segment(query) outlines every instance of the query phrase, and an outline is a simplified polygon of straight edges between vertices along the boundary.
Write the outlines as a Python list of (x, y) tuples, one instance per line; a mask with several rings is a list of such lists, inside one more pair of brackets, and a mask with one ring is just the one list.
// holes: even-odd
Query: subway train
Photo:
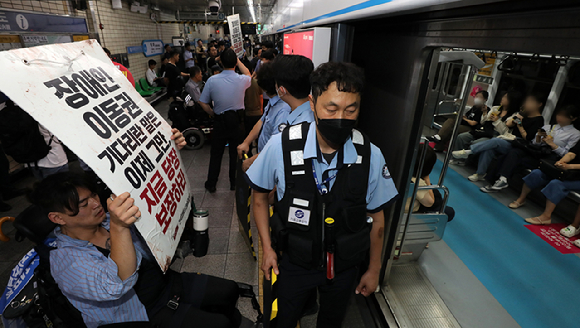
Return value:
[[(575, 310), (574, 300), (580, 281), (575, 271), (579, 264), (578, 248), (557, 232), (573, 221), (580, 199), (573, 191), (557, 207), (551, 225), (539, 227), (525, 223), (524, 218), (541, 213), (546, 199), (538, 192), (523, 209), (513, 210), (505, 206), (517, 198), (523, 185), (521, 178), (514, 178), (510, 188), (500, 193), (486, 194), (479, 190), (487, 182), (471, 182), (465, 178), (475, 171), (475, 167), (450, 165), (451, 151), (440, 153), (431, 177), (431, 187), (418, 187), (412, 182), (413, 168), (423, 162), (420, 144), (428, 142), (425, 137), (434, 134), (445, 120), (473, 105), (475, 91), (486, 90), (489, 94), (488, 107), (498, 105), (504, 92), (516, 89), (523, 93), (543, 93), (547, 96), (542, 114), (547, 125), (555, 122), (555, 111), (566, 105), (580, 106), (580, 55), (578, 18), (580, 5), (577, 1), (365, 1), (355, 4), (345, 1), (297, 1), (278, 1), (276, 11), (265, 23), (265, 38), (274, 41), (282, 53), (299, 53), (310, 51), (294, 41), (314, 35), (314, 54), (327, 51), (330, 60), (352, 62), (364, 68), (366, 82), (358, 125), (382, 151), (400, 195), (399, 199), (386, 214), (388, 232), (385, 240), (380, 290), (368, 299), (357, 298), (351, 307), (359, 309), (358, 316), (347, 315), (346, 327), (559, 327), (579, 325), (570, 313)], [(444, 202), (455, 209), (455, 219), (449, 223), (443, 211), (428, 214), (406, 213), (405, 205), (419, 189), (437, 189), (443, 196)], [(317, 29), (330, 29), (330, 40), (317, 41)], [(454, 143), (461, 119), (457, 119), (450, 146)]]

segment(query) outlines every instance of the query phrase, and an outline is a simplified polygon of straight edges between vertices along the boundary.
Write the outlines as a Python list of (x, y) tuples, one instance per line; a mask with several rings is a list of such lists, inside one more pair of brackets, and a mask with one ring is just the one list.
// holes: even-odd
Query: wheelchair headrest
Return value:
[(17, 239), (21, 241), (23, 237), (27, 238), (36, 244), (42, 244), (51, 231), (52, 232), (57, 225), (48, 219), (47, 213), (37, 206), (32, 204), (17, 216), (13, 224), (17, 231)]

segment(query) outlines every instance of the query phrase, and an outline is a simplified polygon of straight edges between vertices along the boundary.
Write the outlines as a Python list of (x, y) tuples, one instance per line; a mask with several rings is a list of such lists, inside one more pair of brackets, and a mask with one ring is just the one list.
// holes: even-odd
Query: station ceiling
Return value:
[[(257, 22), (262, 22), (266, 20), (276, 0), (221, 0), (221, 7), (219, 12), (223, 13), (227, 16), (235, 13), (240, 14), (240, 18), (242, 22), (252, 22), (252, 17), (249, 8), (249, 4), (253, 4), (255, 15)], [(149, 4), (152, 6), (156, 6), (162, 10), (168, 12), (175, 12), (186, 13), (190, 12), (195, 13), (202, 13), (206, 11), (209, 11), (208, 0), (152, 0), (148, 1), (141, 1), (142, 4)]]

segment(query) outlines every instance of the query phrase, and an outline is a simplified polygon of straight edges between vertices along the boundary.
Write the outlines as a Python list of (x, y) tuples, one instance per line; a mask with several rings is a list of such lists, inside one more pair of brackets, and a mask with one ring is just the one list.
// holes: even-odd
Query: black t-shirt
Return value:
[(569, 152), (576, 154), (576, 157), (573, 159), (575, 160), (570, 161), (569, 164), (580, 164), (580, 142), (577, 143), (577, 144), (568, 151)]
[[(465, 117), (466, 116), (468, 120), (476, 121), (479, 125), (483, 113), (482, 110), (483, 106), (472, 106), (469, 111), (465, 113)], [(468, 126), (472, 126), (464, 120), (462, 120), (461, 123), (463, 125)]]
[(207, 61), (208, 66), (211, 70), (212, 66), (216, 65), (216, 61), (214, 57), (209, 57)]
[[(527, 133), (526, 140), (530, 141), (534, 140), (538, 130), (544, 126), (544, 119), (541, 115), (536, 117), (530, 118), (524, 117), (522, 120), (522, 126)], [(519, 128), (516, 125), (512, 130), (512, 134), (518, 138), (522, 138)]]
[(178, 67), (170, 63), (169, 62), (166, 66), (165, 77), (169, 79), (168, 88), (168, 94), (169, 96), (173, 96), (175, 92), (179, 91), (179, 90), (181, 86), (181, 82), (179, 78), (181, 76), (181, 72)]

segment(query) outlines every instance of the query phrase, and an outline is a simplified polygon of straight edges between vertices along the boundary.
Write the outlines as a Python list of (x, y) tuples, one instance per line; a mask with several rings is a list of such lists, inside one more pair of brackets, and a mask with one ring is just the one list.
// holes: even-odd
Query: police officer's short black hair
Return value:
[(31, 202), (42, 209), (45, 213), (56, 212), (64, 213), (72, 211), (72, 216), (79, 214), (79, 196), (77, 188), (84, 188), (94, 193), (98, 192), (94, 180), (84, 173), (76, 173), (66, 172), (50, 175), (35, 185), (33, 191), (29, 196)]
[(261, 46), (268, 49), (273, 49), (274, 47), (274, 43), (271, 41), (266, 40), (261, 43)]
[(180, 55), (181, 53), (177, 50), (175, 49), (170, 52), (170, 57), (168, 58), (172, 58), (176, 56), (176, 55)]
[(226, 42), (225, 44), (225, 41), (220, 41), (217, 43), (218, 47), (221, 46), (225, 46)]
[(186, 48), (190, 46), (192, 45), (188, 42), (187, 41), (184, 45), (185, 49)]
[(154, 60), (152, 59), (148, 61), (148, 66), (156, 65), (158, 63)]
[(264, 90), (267, 94), (272, 95), (276, 95), (275, 76), (273, 69), (273, 63), (268, 62), (261, 65), (259, 70), (257, 71), (256, 76), (258, 86)]
[(201, 71), (200, 67), (196, 66), (194, 66), (190, 68), (188, 73), (190, 74), (190, 77), (194, 77), (196, 75), (200, 72), (201, 72)]
[(168, 46), (169, 47), (171, 48), (171, 45), (170, 44), (166, 44), (164, 47), (166, 50)]
[(262, 51), (260, 58), (269, 60), (273, 60), (275, 57), (274, 52), (271, 50), (264, 50), (266, 51)]
[(312, 87), (312, 95), (315, 101), (320, 95), (328, 89), (329, 85), (335, 82), (338, 90), (342, 92), (361, 93), (364, 87), (364, 71), (354, 64), (342, 62), (328, 62), (320, 65), (312, 74), (310, 80)]
[(220, 55), (220, 59), (222, 63), (225, 68), (232, 68), (236, 67), (237, 63), (237, 58), (236, 54), (234, 50), (230, 48), (228, 48)]
[(279, 88), (282, 86), (294, 97), (298, 99), (306, 98), (310, 93), (310, 75), (314, 69), (314, 66), (312, 62), (309, 58), (299, 55), (281, 55), (276, 57), (273, 63), (273, 69), (275, 73), (275, 80)]

